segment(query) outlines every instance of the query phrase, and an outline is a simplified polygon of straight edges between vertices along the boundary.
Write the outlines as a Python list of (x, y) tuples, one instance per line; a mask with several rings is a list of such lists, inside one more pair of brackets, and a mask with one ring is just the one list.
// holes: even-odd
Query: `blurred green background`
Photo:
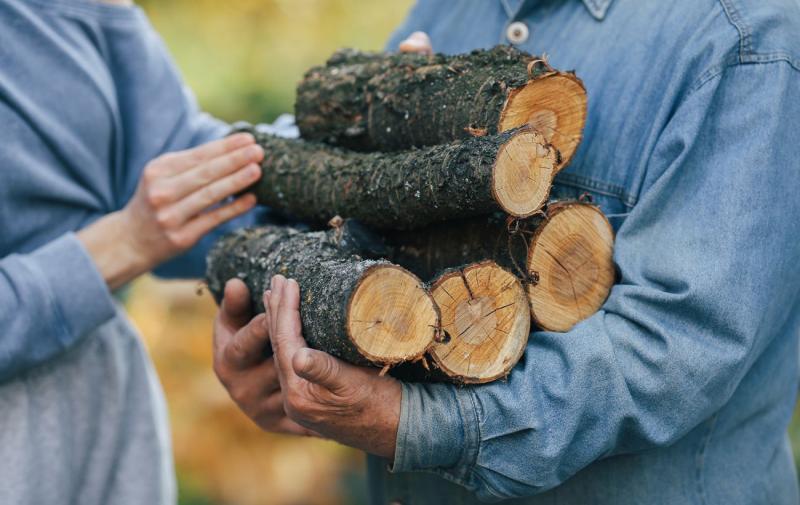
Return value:
[[(165, 282), (148, 277), (135, 282), (127, 305), (150, 350), (166, 392), (171, 420), (181, 505), (325, 505), (366, 503), (363, 454), (329, 442), (264, 434), (234, 406), (214, 376), (211, 366), (211, 326), (216, 307), (207, 292), (198, 297), (199, 283)], [(281, 113), (293, 111), (295, 85), (309, 67), (323, 63), (334, 50), (346, 46), (379, 51), (412, 4), (410, 0), (383, 2), (352, 0), (138, 0), (165, 41), (184, 76), (205, 110), (226, 121), (270, 122)]]
[[(136, 282), (127, 304), (151, 351), (166, 391), (171, 416), (174, 448), (182, 505), (325, 505), (366, 503), (363, 456), (355, 451), (324, 441), (284, 437), (262, 433), (233, 406), (211, 371), (211, 323), (216, 307), (198, 283), (163, 282), (147, 277)], [(317, 0), (138, 0), (169, 47), (184, 76), (205, 110), (227, 121), (265, 122), (293, 109), (295, 85), (308, 67), (324, 62), (333, 51), (344, 46), (380, 50), (393, 29), (399, 24), (413, 1)], [(791, 429), (797, 460), (800, 464), (800, 417), (796, 414)]]

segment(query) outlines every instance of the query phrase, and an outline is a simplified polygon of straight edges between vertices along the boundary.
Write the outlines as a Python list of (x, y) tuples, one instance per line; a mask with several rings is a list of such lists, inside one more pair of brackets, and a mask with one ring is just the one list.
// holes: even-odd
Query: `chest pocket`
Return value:
[(629, 194), (624, 187), (576, 174), (562, 172), (556, 176), (551, 193), (551, 199), (589, 199), (600, 208), (609, 220), (616, 233), (633, 208), (636, 202), (634, 196)]

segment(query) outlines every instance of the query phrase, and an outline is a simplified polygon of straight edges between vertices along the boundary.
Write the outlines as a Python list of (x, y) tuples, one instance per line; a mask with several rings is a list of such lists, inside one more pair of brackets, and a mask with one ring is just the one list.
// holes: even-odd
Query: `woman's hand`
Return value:
[(259, 163), (263, 158), (263, 151), (250, 134), (241, 133), (188, 150), (166, 154), (150, 162), (145, 168), (139, 185), (133, 197), (124, 209), (106, 216), (78, 233), (78, 237), (87, 249), (110, 288), (115, 289), (166, 260), (190, 248), (215, 227), (250, 210), (256, 203), (254, 194), (247, 194), (217, 206), (227, 198), (244, 190), (257, 181), (261, 175)]

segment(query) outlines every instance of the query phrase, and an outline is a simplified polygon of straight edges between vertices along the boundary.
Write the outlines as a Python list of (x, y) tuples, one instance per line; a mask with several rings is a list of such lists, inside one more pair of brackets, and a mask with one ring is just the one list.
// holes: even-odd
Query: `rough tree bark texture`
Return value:
[[(264, 227), (237, 231), (221, 239), (209, 254), (207, 278), (210, 290), (219, 303), (223, 294), (225, 282), (232, 278), (240, 278), (248, 285), (253, 305), (257, 312), (263, 312), (262, 296), (272, 276), (278, 273), (296, 279), (301, 287), (301, 316), (304, 336), (309, 346), (319, 349), (358, 365), (386, 365), (421, 357), (430, 345), (439, 325), (438, 310), (419, 279), (402, 269), (383, 260), (364, 260), (354, 254), (352, 248), (341, 241), (336, 231), (302, 233), (284, 227)], [(378, 300), (371, 299), (373, 294), (381, 296)]]
[(262, 180), (254, 187), (259, 202), (306, 220), (326, 221), (337, 215), (357, 219), (376, 228), (407, 229), (453, 218), (483, 214), (500, 209), (516, 216), (526, 216), (538, 211), (547, 200), (558, 155), (538, 132), (527, 127), (491, 136), (477, 137), (438, 146), (391, 153), (360, 153), (295, 139), (281, 139), (241, 125), (235, 131), (250, 131), (265, 149)]
[(571, 73), (557, 72), (543, 60), (509, 46), (498, 46), (489, 50), (478, 50), (462, 55), (371, 54), (348, 50), (335, 53), (325, 66), (312, 68), (298, 86), (295, 111), (302, 138), (330, 143), (358, 150), (396, 150), (443, 143), (473, 135), (492, 134), (528, 123), (540, 130), (562, 152), (564, 164), (569, 161), (581, 138), (586, 112), (586, 94), (581, 81)]

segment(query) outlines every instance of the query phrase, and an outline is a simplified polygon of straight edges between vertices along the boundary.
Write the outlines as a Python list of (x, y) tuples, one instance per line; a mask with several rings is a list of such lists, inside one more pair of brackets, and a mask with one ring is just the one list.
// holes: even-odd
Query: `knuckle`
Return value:
[(231, 154), (230, 160), (231, 164), (236, 166), (240, 166), (249, 161), (251, 157), (252, 150), (248, 147), (238, 149)]
[(171, 197), (170, 191), (163, 188), (156, 187), (148, 189), (150, 190), (147, 193), (147, 199), (148, 203), (157, 208), (162, 206), (169, 202)]
[(158, 176), (158, 167), (157, 160), (146, 165), (143, 171), (142, 176), (142, 181), (147, 184), (153, 183)]
[(306, 420), (310, 412), (310, 405), (307, 399), (301, 394), (293, 390), (286, 391), (285, 400), (285, 408), (287, 415), (296, 420)]
[(242, 344), (239, 340), (235, 340), (228, 345), (225, 350), (225, 356), (228, 361), (235, 363), (239, 363), (243, 361), (246, 356), (246, 352)]
[(184, 233), (170, 232), (166, 236), (168, 242), (174, 247), (179, 249), (183, 249), (187, 248), (192, 245), (192, 242), (188, 236)]
[(217, 378), (222, 385), (227, 389), (229, 388), (228, 372), (219, 360), (213, 360), (212, 368)]
[(227, 388), (230, 396), (233, 401), (238, 405), (249, 405), (251, 397), (249, 390), (247, 388), (233, 384)]
[(212, 205), (216, 203), (220, 198), (218, 197), (214, 187), (207, 185), (201, 189), (198, 193), (198, 197), (202, 205), (207, 207)]
[(168, 229), (173, 228), (177, 225), (175, 216), (171, 213), (167, 212), (157, 212), (155, 218), (156, 222), (161, 228)]
[(187, 151), (183, 154), (185, 161), (192, 165), (196, 165), (202, 162), (204, 159), (201, 151), (197, 149), (192, 149)]
[(331, 359), (326, 359), (322, 360), (317, 360), (317, 362), (321, 361), (319, 375), (323, 380), (329, 380), (333, 378), (337, 375), (338, 369), (338, 363)]

